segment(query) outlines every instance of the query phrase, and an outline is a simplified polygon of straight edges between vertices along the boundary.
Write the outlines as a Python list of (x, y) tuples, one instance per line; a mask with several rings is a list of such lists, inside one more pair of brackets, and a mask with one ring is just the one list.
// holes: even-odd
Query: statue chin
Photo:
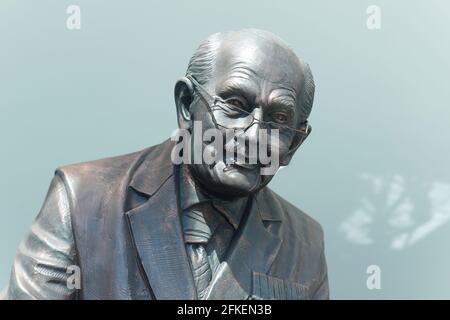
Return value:
[(227, 165), (223, 162), (219, 162), (211, 168), (210, 166), (204, 164), (198, 165), (191, 165), (190, 171), (194, 177), (202, 186), (207, 193), (211, 193), (215, 196), (226, 199), (240, 197), (244, 197), (256, 192), (266, 185), (271, 180), (272, 176), (264, 176), (260, 174), (260, 166), (242, 167), (235, 165)]

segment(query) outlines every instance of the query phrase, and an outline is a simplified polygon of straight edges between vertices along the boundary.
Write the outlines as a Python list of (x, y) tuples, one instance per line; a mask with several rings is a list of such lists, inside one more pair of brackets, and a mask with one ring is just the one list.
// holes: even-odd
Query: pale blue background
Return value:
[[(59, 0), (23, 1), (1, 0), (0, 8), (0, 287), (6, 286), (15, 250), (40, 208), (55, 168), (61, 165), (131, 152), (160, 142), (170, 135), (176, 124), (173, 100), (173, 86), (178, 77), (183, 76), (190, 55), (202, 39), (213, 32), (253, 27), (269, 30), (282, 37), (311, 65), (317, 85), (315, 104), (311, 118), (314, 132), (289, 167), (281, 171), (271, 185), (275, 190), (318, 220), (324, 226), (332, 298), (389, 298), (450, 298), (450, 255), (447, 250), (450, 239), (450, 119), (448, 78), (450, 69), (450, 3), (446, 1), (317, 1), (65, 1)], [(380, 5), (382, 12), (382, 28), (376, 32), (366, 29), (366, 7), (371, 4)], [(82, 14), (81, 31), (66, 30), (66, 9), (69, 4), (79, 4)], [(366, 286), (366, 267), (373, 263), (382, 269), (381, 290), (368, 290)]]

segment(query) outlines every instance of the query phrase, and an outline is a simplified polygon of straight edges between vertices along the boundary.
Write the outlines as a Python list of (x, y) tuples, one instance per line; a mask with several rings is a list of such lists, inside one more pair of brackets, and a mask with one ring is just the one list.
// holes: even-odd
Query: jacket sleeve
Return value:
[(38, 215), (35, 219), (28, 234), (21, 243), (14, 261), (8, 286), (3, 293), (2, 299), (76, 299), (76, 287), (73, 283), (67, 284), (74, 278), (72, 272), (76, 263), (75, 247), (71, 223), (69, 199), (64, 183), (59, 176), (55, 175), (52, 181), (44, 203)]

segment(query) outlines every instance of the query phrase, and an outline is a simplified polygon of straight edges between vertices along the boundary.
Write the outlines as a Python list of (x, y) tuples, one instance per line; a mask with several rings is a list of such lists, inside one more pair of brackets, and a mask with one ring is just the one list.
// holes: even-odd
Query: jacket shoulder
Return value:
[(144, 154), (146, 154), (151, 151), (154, 147), (149, 147), (135, 152), (117, 156), (66, 165), (59, 167), (55, 170), (55, 173), (63, 178), (63, 179), (74, 182), (83, 182), (79, 179), (87, 179), (91, 182), (92, 179), (102, 180), (104, 181), (127, 172), (138, 159)]
[(135, 165), (146, 154), (154, 147), (150, 148), (127, 154), (90, 161), (61, 166), (55, 170), (55, 175), (59, 176), (63, 181), (70, 196), (74, 197), (81, 194), (95, 193), (96, 194), (104, 193), (106, 189), (111, 189), (114, 185), (129, 177), (130, 172)]
[(137, 158), (142, 151), (132, 153), (89, 161), (66, 165), (59, 167), (55, 170), (56, 173), (63, 174), (67, 176), (78, 176), (89, 175), (93, 173), (103, 173), (107, 171), (111, 171), (122, 170), (131, 164), (135, 158)]
[(270, 191), (282, 208), (284, 217), (283, 217), (289, 227), (293, 233), (305, 240), (310, 244), (317, 245), (323, 245), (323, 241), (324, 233), (321, 224), (309, 215), (282, 197), (273, 191), (271, 189)]

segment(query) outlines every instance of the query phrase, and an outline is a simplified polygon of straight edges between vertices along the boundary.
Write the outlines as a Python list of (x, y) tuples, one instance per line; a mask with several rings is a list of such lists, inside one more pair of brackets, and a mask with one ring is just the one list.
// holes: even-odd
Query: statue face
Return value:
[[(300, 124), (306, 121), (300, 109), (300, 101), (303, 78), (302, 70), (298, 59), (292, 51), (279, 41), (268, 36), (243, 34), (237, 33), (224, 41), (220, 46), (213, 75), (202, 87), (212, 96), (218, 96), (223, 100), (249, 112), (255, 120), (245, 131), (247, 138), (260, 145), (259, 130), (266, 125), (257, 121), (282, 123), (293, 128), (298, 128)], [(221, 197), (245, 196), (258, 190), (264, 186), (272, 179), (274, 175), (261, 175), (261, 164), (245, 165), (238, 162), (232, 165), (223, 150), (223, 159), (214, 165), (202, 164), (192, 164), (188, 166), (195, 179), (203, 185), (206, 190)], [(192, 121), (201, 121), (203, 130), (215, 127), (214, 123), (205, 101), (199, 98), (199, 94), (195, 92), (189, 110)], [(279, 158), (283, 158), (289, 150), (295, 135), (295, 131), (289, 130), (279, 130), (278, 142), (279, 150)], [(244, 116), (222, 113), (215, 118), (223, 126), (229, 128), (243, 127)], [(192, 136), (203, 133), (192, 129)]]

